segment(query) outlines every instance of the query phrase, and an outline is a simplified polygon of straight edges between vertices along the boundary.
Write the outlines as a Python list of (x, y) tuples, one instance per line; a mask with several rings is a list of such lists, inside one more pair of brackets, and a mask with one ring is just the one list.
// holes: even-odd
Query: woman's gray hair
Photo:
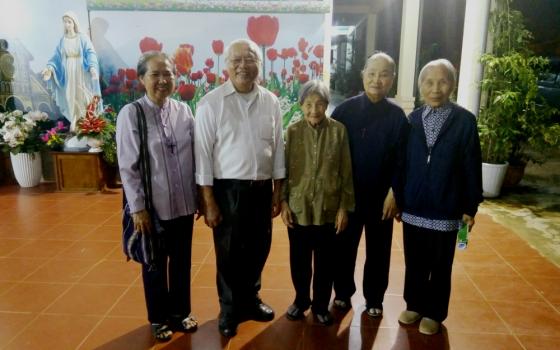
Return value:
[(141, 55), (138, 61), (137, 66), (137, 75), (142, 78), (146, 73), (148, 69), (147, 64), (151, 59), (157, 57), (162, 58), (170, 63), (173, 72), (175, 75), (175, 67), (174, 62), (171, 56), (163, 52), (157, 51), (147, 51)]
[(421, 85), (425, 78), (429, 70), (436, 67), (440, 67), (444, 68), (447, 74), (449, 80), (451, 84), (451, 86), (455, 87), (457, 80), (457, 72), (454, 66), (449, 60), (445, 59), (437, 59), (429, 62), (422, 68), (419, 74), (418, 79), (418, 87), (420, 90)]
[(330, 101), (330, 94), (329, 87), (321, 80), (311, 80), (303, 85), (300, 89), (299, 94), (298, 101), (301, 106), (308, 96), (315, 94), (317, 95), (328, 104)]
[(366, 61), (362, 70), (362, 74), (364, 73), (370, 63), (378, 59), (383, 59), (387, 61), (391, 67), (394, 76), (395, 74), (396, 76), (396, 64), (393, 58), (389, 55), (384, 52), (379, 51), (371, 55)]
[(263, 59), (261, 51), (259, 47), (256, 43), (251, 40), (243, 38), (241, 39), (237, 39), (233, 41), (226, 47), (225, 52), (225, 58), (226, 64), (229, 60), (231, 55), (231, 51), (234, 46), (239, 44), (243, 44), (248, 45), (250, 52), (252, 52), (256, 57), (259, 63), (259, 68), (262, 61)]

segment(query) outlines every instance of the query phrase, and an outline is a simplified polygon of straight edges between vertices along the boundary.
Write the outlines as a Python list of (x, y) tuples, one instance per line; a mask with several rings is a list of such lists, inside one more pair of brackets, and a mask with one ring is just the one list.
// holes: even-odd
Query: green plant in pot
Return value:
[(502, 164), (508, 161), (510, 165), (523, 165), (528, 161), (543, 162), (547, 153), (557, 147), (560, 137), (560, 126), (552, 121), (553, 110), (538, 93), (537, 81), (540, 74), (546, 71), (549, 62), (546, 58), (534, 55), (528, 48), (528, 43), (532, 36), (524, 27), (522, 14), (510, 8), (511, 0), (497, 0), (495, 9), (491, 14), (490, 27), (493, 38), (493, 49), (491, 53), (484, 54), (481, 59), (485, 70), (481, 86), (485, 99), (482, 104), (478, 120), (479, 132), (481, 141), (483, 161), (492, 164)]

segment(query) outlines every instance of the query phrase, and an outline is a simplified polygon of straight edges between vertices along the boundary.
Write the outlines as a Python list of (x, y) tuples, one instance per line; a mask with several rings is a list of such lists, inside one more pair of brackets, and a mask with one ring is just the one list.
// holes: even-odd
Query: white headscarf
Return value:
[(67, 17), (71, 19), (74, 23), (74, 30), (76, 34), (80, 32), (79, 27), (79, 22), (76, 14), (72, 11), (68, 11), (63, 14), (62, 18)]

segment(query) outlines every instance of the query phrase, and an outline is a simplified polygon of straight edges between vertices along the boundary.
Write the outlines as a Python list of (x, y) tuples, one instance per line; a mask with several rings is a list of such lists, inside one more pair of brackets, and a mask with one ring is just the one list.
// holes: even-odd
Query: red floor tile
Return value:
[(94, 326), (100, 321), (99, 317), (86, 316), (80, 315), (41, 315), (27, 326), (24, 331), (20, 334), (5, 347), (6, 350), (19, 350), (24, 349), (28, 350), (61, 349), (75, 349), (89, 333)]
[[(219, 307), (216, 285), (216, 273), (212, 231), (200, 220), (194, 223), (192, 261), (192, 312), (199, 321), (199, 330), (193, 334), (176, 333), (168, 344), (154, 344), (148, 325), (139, 264), (125, 261), (121, 248), (120, 206), (121, 194), (118, 190), (110, 194), (52, 193), (52, 187), (42, 185), (39, 189), (21, 190), (16, 187), (0, 187), (0, 217), (10, 217), (10, 222), (0, 222), (0, 348), (15, 349), (184, 349), (389, 349), (393, 350), (424, 349), (554, 349), (560, 347), (560, 269), (543, 258), (513, 232), (495, 223), (488, 216), (479, 215), (467, 250), (456, 252), (449, 316), (439, 334), (429, 337), (418, 333), (417, 324), (403, 328), (396, 322), (405, 305), (402, 295), (405, 267), (402, 249), (402, 227), (396, 223), (394, 228), (389, 286), (385, 297), (383, 318), (373, 319), (365, 314), (365, 303), (361, 290), (365, 253), (363, 236), (358, 251), (355, 275), (358, 290), (352, 299), (353, 308), (346, 313), (333, 310), (335, 324), (329, 327), (318, 326), (310, 311), (304, 320), (291, 322), (284, 315), (294, 296), (289, 267), (289, 241), (285, 227), (279, 218), (274, 219), (272, 249), (263, 274), (260, 297), (275, 309), (276, 317), (272, 322), (247, 321), (240, 324), (237, 336), (229, 340), (220, 336), (217, 326)], [(69, 208), (75, 209), (69, 216)]]

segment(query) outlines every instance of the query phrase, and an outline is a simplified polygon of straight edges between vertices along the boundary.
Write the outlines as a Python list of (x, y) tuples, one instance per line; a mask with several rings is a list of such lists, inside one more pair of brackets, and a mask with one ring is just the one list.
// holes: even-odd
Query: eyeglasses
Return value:
[(238, 66), (239, 65), (243, 62), (247, 65), (252, 65), (257, 63), (257, 59), (251, 56), (246, 56), (248, 57), (235, 57), (229, 60), (234, 66)]

